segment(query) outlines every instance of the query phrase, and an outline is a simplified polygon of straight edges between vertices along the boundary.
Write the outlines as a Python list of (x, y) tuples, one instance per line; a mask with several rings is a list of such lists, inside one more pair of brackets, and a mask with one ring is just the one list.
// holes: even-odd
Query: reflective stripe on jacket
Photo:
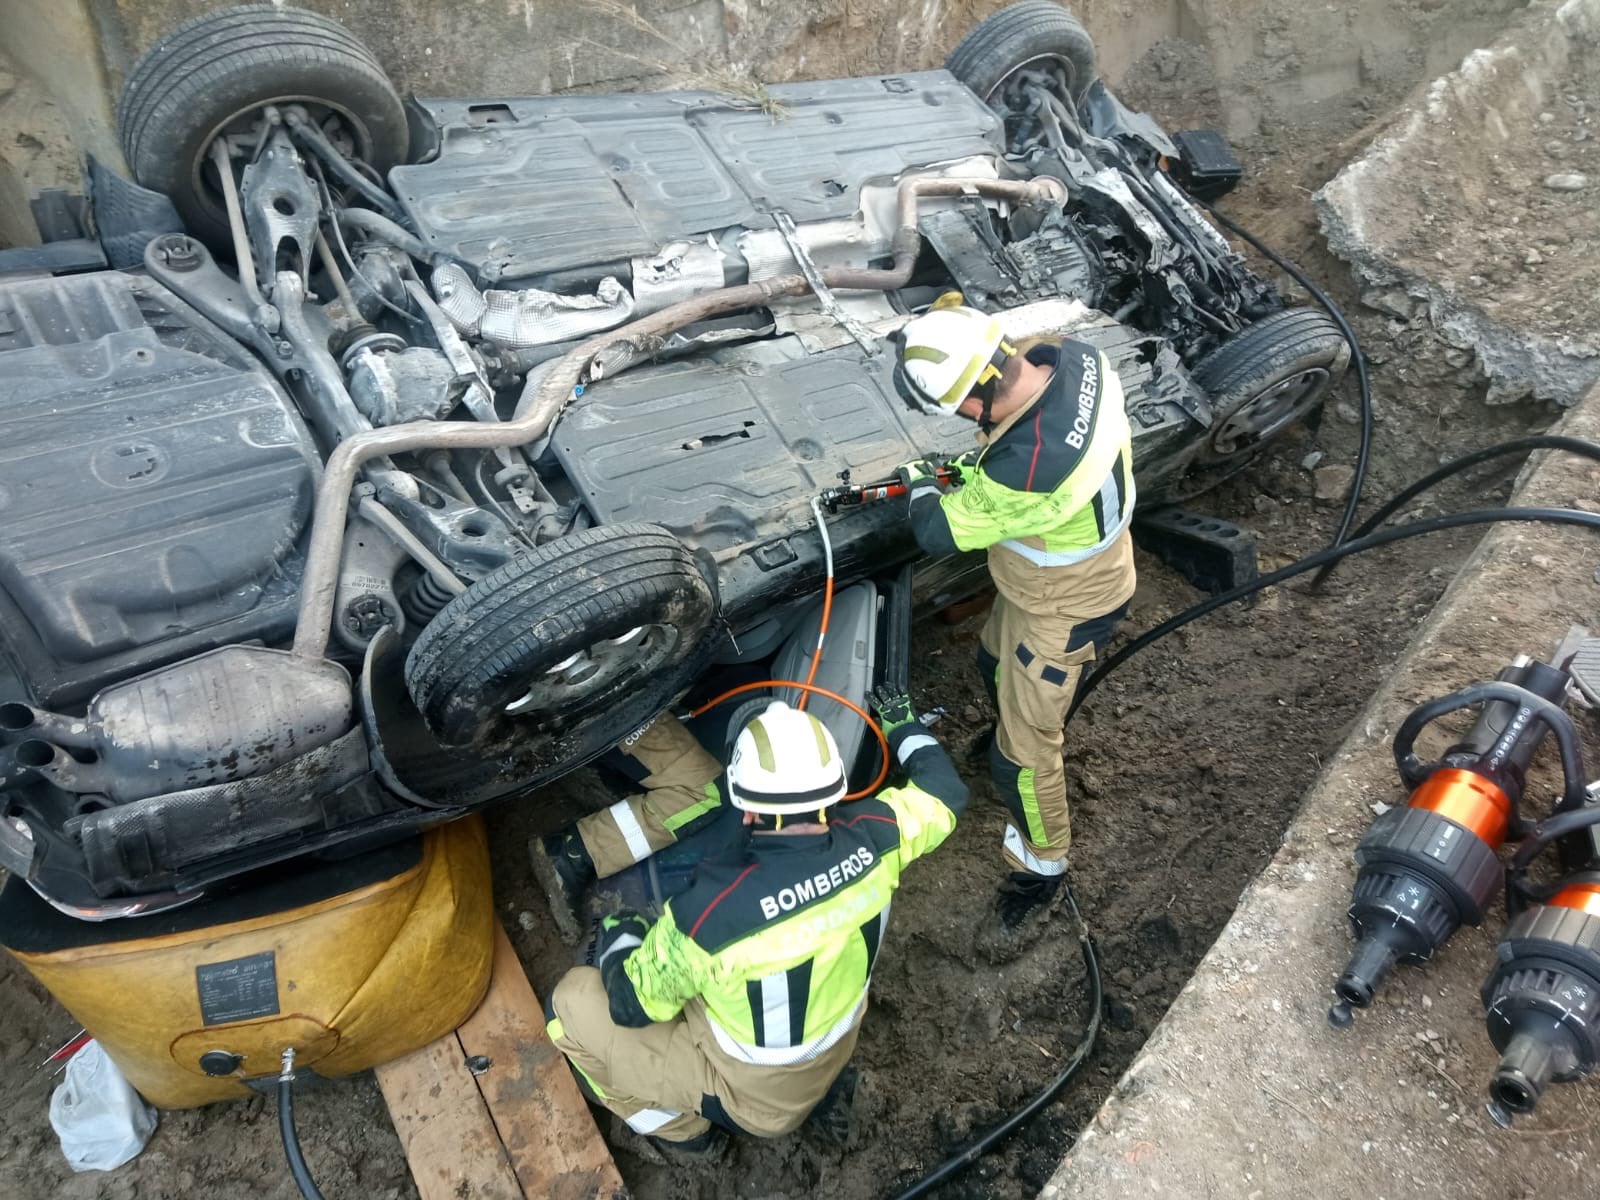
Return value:
[(891, 898), (904, 866), (943, 843), (965, 807), (968, 792), (941, 746), (917, 724), (895, 730), (890, 743), (909, 780), (902, 786), (886, 788), (872, 799), (838, 805), (825, 833), (753, 835), (741, 852), (701, 863), (692, 886), (669, 902), (661, 917), (608, 981), (613, 1017), (622, 1025), (674, 1019), (686, 1004), (700, 1003), (720, 1049), (741, 1061), (777, 1066), (809, 1060), (840, 1040), (862, 1019), (870, 975), (887, 923)]

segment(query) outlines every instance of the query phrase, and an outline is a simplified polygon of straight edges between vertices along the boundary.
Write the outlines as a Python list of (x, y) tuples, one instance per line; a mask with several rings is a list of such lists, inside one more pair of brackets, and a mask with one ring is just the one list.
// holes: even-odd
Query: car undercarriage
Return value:
[[(138, 186), (100, 169), (90, 198), (105, 258), (80, 272), (0, 271), (1, 605), (6, 672), (0, 674), (0, 860), (60, 907), (90, 918), (149, 912), (276, 861), (376, 843), (534, 788), (596, 757), (712, 671), (769, 660), (809, 617), (824, 575), (812, 498), (841, 478), (881, 478), (905, 460), (965, 450), (972, 426), (916, 410), (897, 393), (889, 334), (948, 290), (999, 316), (1014, 339), (1074, 336), (1099, 345), (1124, 381), (1141, 505), (1181, 501), (1233, 474), (1270, 438), (1313, 411), (1349, 362), (1348, 344), (1321, 311), (1286, 307), (1189, 199), (1221, 194), (1239, 170), (1216, 135), (1176, 135), (1122, 106), (1095, 76), (1088, 37), (1062, 12), (1025, 33), (981, 24), (940, 71), (772, 86), (759, 102), (707, 92), (414, 101), (404, 108), (366, 50), (325, 17), (267, 6), (224, 10), (179, 27), (132, 71), (118, 117)], [(838, 582), (895, 579), (918, 555), (899, 511), (882, 504), (829, 519)], [(332, 38), (341, 75), (272, 80), (248, 50)], [(982, 586), (982, 559), (921, 565), (918, 601), (940, 608)], [(189, 79), (200, 60), (234, 72), (239, 86), (203, 105)], [(148, 215), (119, 241), (105, 235), (129, 211)]]

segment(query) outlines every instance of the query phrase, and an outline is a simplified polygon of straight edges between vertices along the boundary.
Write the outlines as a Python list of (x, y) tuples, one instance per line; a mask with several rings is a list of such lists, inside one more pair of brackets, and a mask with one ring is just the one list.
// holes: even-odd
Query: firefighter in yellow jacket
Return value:
[(921, 549), (932, 556), (985, 548), (998, 597), (980, 637), (978, 664), (999, 719), (988, 753), (991, 781), (1009, 810), (1003, 854), (1012, 872), (1001, 888), (996, 923), (983, 945), (996, 958), (1016, 951), (1031, 916), (1048, 908), (1064, 877), (1071, 835), (1063, 759), (1064, 719), (1083, 673), (1103, 649), (1136, 588), (1130, 526), (1135, 497), (1130, 433), (1120, 381), (1097, 346), (1071, 337), (1020, 349), (1009, 342), (996, 318), (959, 304), (952, 294), (900, 331), (899, 384), (908, 401), (926, 410), (960, 413), (978, 423), (978, 450), (962, 458), (962, 485), (946, 491), (927, 462), (908, 463), (899, 472), (908, 487), (909, 519)]
[(622, 1117), (634, 1131), (668, 1143), (676, 1155), (714, 1151), (727, 1131), (770, 1137), (794, 1130), (819, 1108), (848, 1062), (865, 1013), (871, 972), (887, 925), (892, 895), (907, 864), (943, 843), (966, 806), (967, 790), (939, 743), (917, 721), (908, 696), (879, 689), (872, 705), (905, 778), (874, 796), (842, 806), (847, 774), (832, 735), (816, 717), (775, 701), (740, 732), (725, 777), (728, 798), (743, 814), (749, 837), (728, 852), (702, 860), (689, 887), (668, 901), (658, 921), (623, 912), (604, 919), (593, 966), (572, 969), (551, 993), (549, 1037), (568, 1057), (589, 1097)]

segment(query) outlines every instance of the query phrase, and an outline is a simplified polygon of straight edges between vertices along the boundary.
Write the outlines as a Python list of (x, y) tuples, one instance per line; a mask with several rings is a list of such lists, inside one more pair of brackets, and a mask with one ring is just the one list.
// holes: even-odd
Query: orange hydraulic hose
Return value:
[[(819, 667), (830, 618), (834, 592), (834, 579), (831, 569), (825, 580), (824, 603), (817, 642), (805, 684), (805, 688), (810, 688), (814, 683)], [(803, 691), (797, 706), (800, 710), (805, 710), (811, 691)]]
[(891, 759), (887, 738), (878, 724), (864, 709), (836, 692), (808, 683), (786, 680), (763, 680), (744, 684), (728, 690), (691, 711), (690, 716), (696, 717), (740, 694), (766, 688), (800, 688), (804, 693), (821, 695), (848, 708), (863, 720), (874, 735), (879, 745), (882, 761), (878, 774), (867, 787), (844, 796), (845, 801), (860, 799), (875, 794), (888, 777)]

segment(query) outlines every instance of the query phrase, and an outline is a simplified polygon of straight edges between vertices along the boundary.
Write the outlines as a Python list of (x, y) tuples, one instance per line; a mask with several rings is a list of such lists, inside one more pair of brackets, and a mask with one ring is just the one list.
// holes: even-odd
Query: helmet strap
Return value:
[[(750, 828), (755, 831), (775, 833), (784, 831), (786, 816), (781, 814), (750, 813), (753, 818)], [(829, 824), (830, 816), (830, 808), (820, 808), (815, 811), (815, 823), (824, 826)], [(798, 819), (803, 823), (809, 814), (802, 814)], [(792, 813), (787, 819), (792, 822), (797, 819)]]
[(992, 406), (994, 402), (998, 377), (992, 377), (988, 380), (974, 387), (969, 394), (979, 399), (981, 406), (981, 410), (978, 420), (979, 427), (986, 433), (993, 429), (995, 423), (992, 416)]
[(1016, 352), (1014, 347), (1002, 340), (991, 356), (989, 362), (979, 376), (979, 381), (968, 394), (978, 398), (982, 406), (978, 424), (985, 433), (991, 432), (995, 424), (992, 415), (992, 408), (1006, 363)]

